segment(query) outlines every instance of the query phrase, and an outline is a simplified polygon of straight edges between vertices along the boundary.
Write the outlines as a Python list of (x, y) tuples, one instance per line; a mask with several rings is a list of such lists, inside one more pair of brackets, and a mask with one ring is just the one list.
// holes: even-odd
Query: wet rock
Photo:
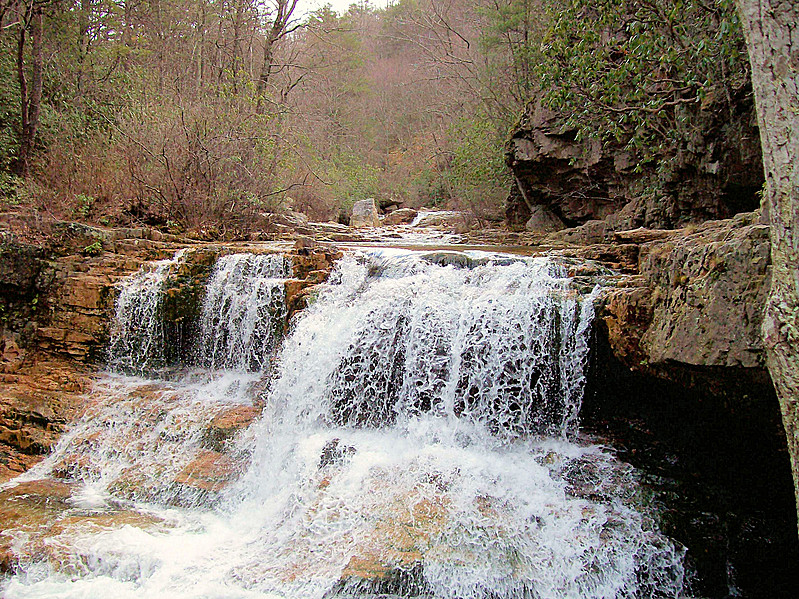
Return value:
[(465, 254), (460, 252), (439, 251), (425, 254), (422, 257), (425, 261), (442, 266), (454, 266), (457, 268), (473, 268), (475, 265), (475, 260)]
[(287, 318), (290, 320), (294, 314), (308, 307), (313, 299), (318, 285), (308, 280), (302, 280), (290, 279), (285, 282), (285, 286), (287, 313)]
[(319, 470), (323, 469), (329, 466), (340, 464), (348, 457), (352, 455), (356, 452), (355, 448), (351, 446), (340, 446), (340, 439), (335, 438), (325, 444), (320, 455)]
[(357, 228), (378, 227), (381, 225), (375, 200), (370, 198), (365, 200), (358, 201), (353, 205), (352, 212), (349, 223), (350, 227)]
[[(0, 573), (12, 572), (17, 566), (20, 556), (20, 549), (11, 537), (2, 533), (10, 529), (29, 534), (41, 534), (58, 516), (70, 507), (68, 500), (71, 494), (72, 486), (64, 482), (48, 480), (36, 480), (22, 483), (10, 488), (0, 491)], [(22, 548), (22, 554), (27, 553), (26, 548)]]
[(398, 599), (404, 597), (419, 598), (431, 596), (429, 587), (424, 578), (421, 555), (414, 555), (419, 561), (413, 561), (409, 555), (399, 564), (388, 562), (377, 556), (353, 556), (345, 568), (340, 580), (325, 597), (329, 598), (345, 596), (359, 597), (365, 599)]
[(400, 208), (391, 212), (384, 217), (383, 222), (384, 225), (392, 226), (396, 225), (409, 224), (417, 217), (418, 213), (416, 210), (409, 208)]
[(254, 406), (235, 406), (222, 411), (214, 417), (204, 432), (203, 441), (203, 447), (222, 453), (226, 450), (228, 441), (235, 437), (238, 432), (248, 427), (260, 414), (260, 409)]
[[(87, 511), (77, 508), (71, 500), (74, 484), (45, 479), (21, 483), (0, 492), (0, 573), (13, 573), (21, 562), (32, 560), (45, 560), (56, 570), (66, 573), (82, 572), (84, 564), (81, 559), (87, 556), (75, 555), (66, 549), (70, 544), (62, 542), (64, 538), (72, 538), (76, 535), (129, 526), (145, 529), (167, 526), (162, 519), (149, 513), (121, 510), (108, 506), (101, 511)], [(1, 532), (14, 530), (15, 538)]]
[(0, 454), (4, 455), (0, 463), (0, 482), (20, 473), (52, 450), (65, 427), (80, 411), (86, 403), (82, 394), (91, 382), (82, 370), (62, 361), (42, 361), (25, 365), (14, 375), (4, 375), (0, 387)]
[(335, 248), (321, 247), (308, 251), (304, 251), (291, 255), (293, 273), (293, 277), (299, 280), (304, 280), (313, 272), (328, 272), (332, 269), (335, 262), (343, 256), (342, 252)]
[(348, 561), (335, 588), (337, 592), (344, 594), (387, 594), (397, 596), (423, 596), (429, 591), (422, 574), (424, 555), (428, 551), (435, 553), (437, 540), (447, 528), (450, 506), (450, 499), (443, 494), (421, 498), (414, 490), (381, 507), (377, 513), (370, 515), (373, 520), (373, 527), (362, 539), (357, 551)]
[(219, 452), (210, 450), (204, 450), (198, 453), (197, 457), (182, 470), (175, 478), (175, 482), (188, 488), (206, 492), (217, 492), (229, 485), (236, 478), (240, 471), (238, 464), (231, 458)]
[[(773, 547), (767, 551), (740, 539), (739, 521), (763, 522), (762, 530), (794, 530), (795, 515), (791, 480), (782, 425), (773, 387), (765, 367), (761, 331), (764, 301), (770, 274), (768, 228), (758, 223), (758, 214), (742, 214), (733, 218), (667, 232), (631, 231), (617, 237), (621, 242), (640, 240), (637, 274), (609, 291), (599, 313), (589, 381), (581, 415), (583, 424), (613, 431), (615, 447), (625, 448), (622, 457), (637, 467), (661, 477), (683, 481), (677, 494), (662, 493), (657, 500), (669, 505), (670, 535), (688, 547), (689, 560), (699, 569), (702, 582), (696, 591), (703, 596), (726, 596), (729, 572), (740, 571), (741, 596), (779, 596), (791, 575), (785, 575), (786, 567), (773, 565), (795, 561), (799, 550), (794, 539), (763, 532)], [(763, 554), (770, 555), (772, 574), (753, 583)], [(747, 548), (735, 555), (732, 546)]]

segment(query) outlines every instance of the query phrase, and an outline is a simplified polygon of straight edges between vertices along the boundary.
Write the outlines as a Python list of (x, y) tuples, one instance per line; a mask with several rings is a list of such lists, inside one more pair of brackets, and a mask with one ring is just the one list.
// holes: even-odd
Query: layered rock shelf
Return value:
[[(614, 269), (616, 274), (606, 279), (607, 291), (602, 302), (600, 335), (605, 335), (615, 358), (628, 369), (666, 380), (684, 382), (686, 371), (694, 368), (748, 370), (759, 379), (766, 377), (760, 331), (763, 301), (769, 273), (768, 227), (759, 223), (751, 212), (726, 221), (714, 221), (683, 229), (663, 231), (643, 229), (605, 234), (599, 244), (589, 226), (543, 236), (498, 234), (491, 241), (527, 244), (518, 248), (529, 254), (552, 252), (589, 260)], [(196, 311), (202, 289), (218, 256), (238, 251), (290, 253), (296, 275), (285, 283), (289, 315), (303, 308), (314, 286), (324, 281), (341, 251), (327, 240), (327, 231), (303, 222), (298, 228), (313, 235), (294, 234), (298, 240), (290, 247), (286, 242), (219, 244), (179, 241), (148, 230), (95, 230), (75, 227), (68, 243), (58, 239), (59, 246), (26, 244), (9, 237), (3, 245), (4, 264), (0, 280), (4, 303), (2, 366), (8, 406), (12, 397), (24, 397), (24, 383), (43, 369), (33, 366), (36, 360), (57, 359), (62, 373), (66, 364), (103, 364), (118, 280), (136, 271), (144, 260), (162, 259), (188, 246), (187, 258), (167, 284), (165, 318), (176, 326)], [(34, 446), (46, 451), (48, 444), (23, 442), (21, 434), (6, 432), (3, 441), (27, 452)], [(56, 391), (73, 393), (86, 383), (67, 382)], [(428, 220), (453, 226), (453, 216), (436, 214)], [(82, 250), (99, 238), (101, 249), (89, 255)], [(8, 407), (8, 414), (21, 413), (17, 408)]]
[[(168, 328), (176, 335), (198, 314), (203, 289), (219, 256), (234, 253), (284, 253), (291, 257), (294, 275), (284, 283), (288, 319), (306, 307), (347, 247), (385, 243), (413, 247), (408, 221), (426, 222), (443, 241), (438, 250), (488, 246), (525, 255), (555, 253), (569, 260), (577, 285), (603, 284), (593, 338), (592, 359), (582, 417), (587, 430), (613, 442), (624, 459), (656, 476), (684, 480), (698, 474), (719, 499), (715, 509), (733, 516), (710, 522), (698, 506), (683, 505), (666, 530), (676, 538), (702, 537), (708, 545), (719, 544), (698, 567), (717, 576), (706, 588), (722, 588), (725, 568), (722, 558), (746, 543), (760, 548), (762, 559), (738, 574), (748, 589), (757, 586), (759, 575), (790, 584), (790, 575), (774, 571), (775, 553), (792, 547), (793, 527), (784, 525), (793, 507), (787, 451), (776, 399), (766, 368), (760, 330), (770, 271), (768, 228), (754, 212), (677, 229), (615, 229), (603, 221), (590, 221), (577, 228), (550, 227), (548, 232), (470, 231), (465, 216), (444, 212), (422, 217), (405, 211), (395, 227), (359, 229), (287, 219), (257, 237), (261, 240), (225, 243), (179, 239), (144, 229), (106, 230), (55, 222), (41, 238), (29, 233), (21, 216), (5, 228), (0, 265), (0, 303), (3, 319), (0, 340), (0, 483), (26, 470), (50, 451), (66, 427), (87, 407), (84, 393), (103, 364), (119, 281), (148, 261), (169, 258), (184, 249), (184, 259), (166, 282), (164, 310)], [(240, 467), (228, 453), (228, 440), (260, 415), (260, 406), (233, 406), (212, 416), (204, 432), (202, 452), (171, 481), (177, 498), (213, 495), (237, 477)], [(413, 582), (393, 580), (394, 573), (414, 567), (412, 545), (399, 544), (401, 557), (374, 554), (368, 547), (346, 567), (341, 588), (356, 588), (362, 579), (386, 579), (386, 588)], [(675, 487), (673, 497), (698, 495)], [(176, 356), (185, 350), (175, 343)]]

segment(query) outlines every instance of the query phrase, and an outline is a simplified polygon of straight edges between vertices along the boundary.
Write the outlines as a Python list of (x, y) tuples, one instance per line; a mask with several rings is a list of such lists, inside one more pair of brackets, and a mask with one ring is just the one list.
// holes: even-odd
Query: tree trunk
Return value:
[(737, 0), (749, 51), (766, 181), (763, 209), (767, 211), (771, 227), (772, 275), (763, 328), (768, 367), (778, 395), (788, 446), (797, 499), (797, 513), (799, 522), (799, 88), (799, 4), (782, 0)]
[(263, 48), (263, 60), (261, 70), (256, 89), (258, 96), (256, 109), (259, 114), (263, 112), (263, 99), (269, 79), (272, 73), (275, 46), (279, 40), (287, 34), (296, 29), (296, 27), (289, 27), (289, 22), (299, 0), (277, 0), (276, 12), (271, 26), (265, 36)]
[(267, 87), (268, 82), (272, 71), (274, 46), (278, 37), (273, 29), (264, 41), (263, 52), (263, 61), (256, 89), (258, 97), (257, 102), (257, 112), (262, 113), (262, 99)]
[(20, 36), (18, 42), (17, 65), (17, 72), (20, 88), (21, 116), (22, 133), (20, 143), (20, 150), (15, 171), (21, 176), (27, 175), (33, 153), (39, 121), (43, 80), (43, 66), (42, 43), (43, 15), (42, 7), (33, 5), (29, 26), (32, 45), (32, 59), (31, 80), (29, 89), (25, 69), (25, 55), (26, 27), (24, 23), (20, 23)]

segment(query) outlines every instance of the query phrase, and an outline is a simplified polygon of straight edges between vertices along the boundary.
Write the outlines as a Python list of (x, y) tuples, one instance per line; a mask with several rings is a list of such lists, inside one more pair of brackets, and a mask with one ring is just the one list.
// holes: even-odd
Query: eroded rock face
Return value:
[(43, 249), (35, 246), (18, 243), (9, 239), (0, 248), (0, 287), (25, 295), (31, 293), (34, 289), (36, 279), (42, 267)]
[(737, 213), (756, 209), (760, 203), (756, 194), (761, 188), (763, 180), (760, 146), (750, 89), (742, 89), (737, 93), (735, 114), (721, 114), (711, 106), (692, 116), (696, 137), (687, 148), (673, 155), (660, 157), (661, 167), (650, 163), (638, 168), (637, 158), (620, 145), (604, 147), (596, 140), (576, 141), (576, 132), (564, 129), (560, 115), (531, 104), (507, 146), (506, 161), (515, 176), (506, 208), (506, 218), (512, 226), (522, 228), (530, 217), (532, 206), (543, 205), (570, 227), (592, 220), (608, 219), (614, 229), (630, 229), (638, 226), (672, 228), (709, 219), (728, 218)]
[[(769, 247), (768, 226), (756, 223), (753, 214), (747, 214), (730, 221), (711, 222), (666, 239), (644, 243), (641, 247), (639, 260), (640, 286), (625, 288), (612, 293), (607, 305), (605, 318), (611, 343), (619, 356), (638, 361), (628, 363), (635, 368), (665, 366), (671, 363), (708, 367), (764, 368), (764, 355), (760, 331), (769, 276)], [(630, 345), (638, 341), (639, 349), (631, 349)]]
[(83, 394), (92, 382), (89, 371), (62, 360), (45, 360), (40, 358), (37, 364), (28, 363), (12, 374), (0, 374), (0, 483), (24, 472), (52, 450), (65, 428), (81, 410), (84, 404)]

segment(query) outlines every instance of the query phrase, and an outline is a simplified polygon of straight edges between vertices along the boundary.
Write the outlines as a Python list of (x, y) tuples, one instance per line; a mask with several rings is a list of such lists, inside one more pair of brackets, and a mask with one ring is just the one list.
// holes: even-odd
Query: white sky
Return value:
[[(297, 7), (299, 15), (307, 14), (322, 7), (326, 4), (330, 4), (334, 10), (339, 14), (345, 13), (351, 4), (357, 4), (366, 0), (300, 0)], [(389, 0), (368, 0), (368, 3), (377, 8), (384, 8), (387, 4)]]

